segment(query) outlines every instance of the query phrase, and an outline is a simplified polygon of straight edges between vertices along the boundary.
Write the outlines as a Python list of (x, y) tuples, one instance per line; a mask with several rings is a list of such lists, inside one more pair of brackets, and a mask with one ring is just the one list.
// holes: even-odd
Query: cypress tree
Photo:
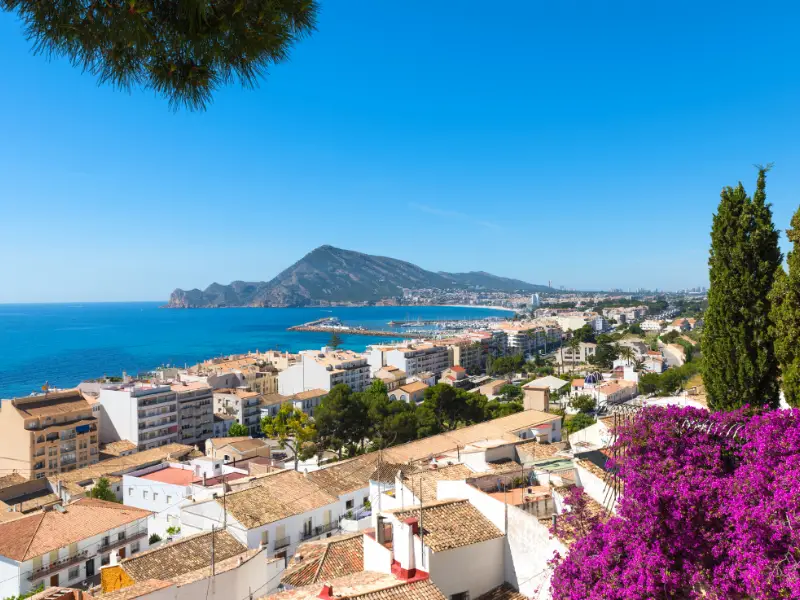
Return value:
[(766, 202), (765, 183), (767, 168), (760, 168), (756, 194), (751, 200), (740, 183), (736, 188), (723, 188), (718, 212), (714, 216), (711, 235), (709, 307), (706, 313), (703, 342), (704, 364), (703, 375), (710, 407), (715, 410), (732, 410), (746, 404), (753, 406), (778, 406), (778, 367), (774, 349), (774, 328), (770, 327), (770, 295), (776, 271), (782, 259), (778, 246), (778, 234), (772, 222), (771, 208)]
[(800, 337), (800, 208), (791, 219), (791, 229), (787, 230), (787, 236), (793, 246), (787, 257), (788, 275), (780, 265), (776, 271), (775, 280), (771, 296), (772, 308), (773, 336), (775, 340), (775, 352), (779, 365), (785, 399), (790, 406), (800, 407), (800, 348), (798, 344)]

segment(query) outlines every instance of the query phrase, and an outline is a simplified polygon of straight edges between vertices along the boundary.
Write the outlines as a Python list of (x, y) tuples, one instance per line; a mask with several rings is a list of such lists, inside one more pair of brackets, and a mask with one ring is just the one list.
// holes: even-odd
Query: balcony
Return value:
[(275, 545), (274, 547), (276, 551), (283, 548), (290, 546), (291, 542), (290, 536), (289, 536), (275, 540)]
[(326, 525), (321, 525), (313, 528), (309, 531), (303, 531), (301, 535), (302, 542), (306, 540), (323, 535), (336, 529), (338, 529), (338, 525), (334, 523), (330, 523)]
[(88, 555), (88, 549), (84, 549), (71, 556), (49, 564), (31, 572), (27, 575), (27, 579), (30, 581), (47, 576), (49, 574), (69, 567), (79, 563), (87, 559)]
[(139, 432), (144, 431), (162, 427), (177, 423), (177, 418), (173, 416), (173, 417), (166, 419), (162, 419), (161, 421), (153, 423), (139, 423)]
[(62, 455), (63, 453), (67, 453), (74, 452), (76, 449), (76, 443), (74, 442), (68, 442), (64, 443), (61, 443), (60, 448)]
[(71, 440), (76, 438), (77, 434), (76, 430), (69, 430), (67, 431), (61, 431), (60, 434), (60, 440), (65, 441)]
[(130, 543), (148, 536), (147, 530), (145, 529), (139, 532), (135, 532), (131, 535), (127, 536), (122, 539), (117, 539), (116, 541), (105, 544), (101, 543), (98, 548), (98, 553), (105, 553)]

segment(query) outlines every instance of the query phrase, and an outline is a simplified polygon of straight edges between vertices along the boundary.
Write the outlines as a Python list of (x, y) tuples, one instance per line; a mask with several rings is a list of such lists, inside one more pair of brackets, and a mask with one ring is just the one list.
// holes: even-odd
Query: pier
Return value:
[(320, 332), (335, 333), (346, 335), (355, 335), (381, 337), (396, 338), (409, 338), (419, 339), (425, 337), (430, 337), (432, 332), (426, 332), (426, 334), (422, 334), (418, 332), (398, 332), (383, 330), (373, 330), (343, 326), (330, 326), (320, 325), (305, 324), (290, 327), (286, 330), (291, 331)]

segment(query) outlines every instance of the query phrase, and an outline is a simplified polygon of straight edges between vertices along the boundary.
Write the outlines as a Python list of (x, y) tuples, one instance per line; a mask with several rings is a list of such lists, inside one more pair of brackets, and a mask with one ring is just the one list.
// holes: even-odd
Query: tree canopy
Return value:
[(293, 452), (295, 459), (295, 469), (297, 469), (298, 462), (312, 457), (316, 452), (316, 448), (313, 442), (316, 436), (316, 430), (314, 425), (306, 414), (289, 403), (284, 403), (275, 416), (266, 416), (262, 418), (261, 428), (266, 437), (278, 440), (281, 448), (288, 448)]
[(17, 13), (36, 53), (66, 57), (76, 66), (97, 77), (100, 83), (107, 83), (126, 90), (136, 87), (150, 89), (167, 98), (172, 108), (204, 109), (220, 87), (238, 81), (245, 87), (254, 88), (270, 66), (287, 59), (290, 49), (298, 40), (311, 33), (315, 26), (318, 6), (315, 0), (76, 0), (70, 1), (0, 0), (0, 9)]
[(710, 284), (703, 339), (704, 365), (703, 378), (708, 396), (709, 406), (717, 410), (730, 410), (744, 405), (759, 406), (778, 406), (778, 366), (774, 350), (774, 328), (770, 327), (770, 294), (777, 269), (782, 258), (778, 245), (778, 234), (773, 225), (770, 205), (766, 203), (765, 182), (767, 168), (759, 168), (756, 192), (751, 200), (741, 183), (735, 188), (728, 187), (722, 190), (719, 208), (713, 219), (709, 265)]
[(248, 427), (242, 424), (237, 422), (238, 423), (233, 423), (228, 431), (228, 437), (234, 437), (249, 436), (250, 432)]
[(104, 477), (100, 477), (90, 491), (90, 497), (111, 502), (118, 502), (115, 492), (111, 488), (109, 480)]

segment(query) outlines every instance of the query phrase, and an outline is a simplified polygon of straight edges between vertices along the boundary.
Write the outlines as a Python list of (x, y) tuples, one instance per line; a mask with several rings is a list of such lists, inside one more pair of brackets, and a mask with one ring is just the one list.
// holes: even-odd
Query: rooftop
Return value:
[(430, 501), (436, 499), (437, 495), (438, 481), (459, 481), (464, 480), (475, 475), (475, 474), (470, 468), (463, 464), (456, 464), (448, 466), (444, 466), (436, 468), (425, 468), (407, 476), (406, 481), (406, 485), (418, 499)]
[(300, 392), (295, 394), (292, 398), (296, 400), (305, 400), (312, 399), (324, 396), (328, 394), (327, 390), (321, 389), (313, 389)]
[(65, 415), (77, 411), (91, 411), (91, 406), (78, 389), (72, 389), (56, 392), (51, 392), (34, 396), (14, 399), (10, 402), (23, 417), (52, 417)]
[(0, 477), (0, 489), (3, 489), (7, 487), (28, 481), (25, 477), (17, 473), (11, 473)]
[(401, 385), (399, 389), (407, 393), (412, 394), (426, 389), (430, 386), (423, 382), (417, 381), (402, 386)]
[(528, 600), (528, 597), (520, 593), (512, 586), (508, 582), (501, 585), (478, 597), (477, 600)]
[(119, 440), (114, 442), (108, 443), (101, 447), (101, 452), (111, 456), (120, 456), (126, 452), (135, 452), (138, 448), (138, 446), (129, 440)]
[(293, 559), (288, 565), (281, 578), (281, 583), (295, 587), (310, 585), (319, 582), (323, 583), (331, 579), (362, 571), (364, 570), (363, 533), (355, 533), (332, 537), (324, 540), (305, 543), (299, 546)]
[[(391, 574), (368, 571), (364, 571), (343, 577), (336, 578), (326, 582), (332, 589), (334, 597), (340, 600), (445, 600), (445, 598), (432, 582), (426, 578), (409, 583), (396, 578)], [(264, 597), (259, 600), (317, 600), (323, 587), (323, 583), (317, 583)]]
[(211, 562), (211, 536), (214, 535), (214, 561), (221, 561), (247, 552), (247, 548), (225, 530), (214, 532), (206, 532), (183, 538), (175, 542), (137, 554), (120, 562), (120, 565), (131, 578), (138, 582), (150, 579), (169, 580), (208, 566)]
[(191, 469), (184, 469), (173, 467), (167, 467), (138, 477), (142, 479), (163, 483), (187, 486), (198, 479)]
[(422, 526), (424, 534), (424, 543), (434, 552), (439, 552), (483, 542), (505, 535), (466, 499), (453, 500), (451, 499), (423, 504), (421, 511), (419, 507), (411, 509), (398, 509), (387, 511), (400, 521), (410, 518), (419, 518), (422, 512)]
[(94, 499), (84, 498), (65, 506), (64, 511), (52, 510), (36, 514), (20, 519), (0, 524), (0, 555), (19, 562), (25, 561), (107, 531), (150, 516), (152, 512), (115, 503)]
[(328, 492), (338, 496), (368, 487), (370, 478), (374, 472), (380, 458), (378, 451), (346, 460), (337, 462), (332, 465), (309, 473), (308, 479)]

